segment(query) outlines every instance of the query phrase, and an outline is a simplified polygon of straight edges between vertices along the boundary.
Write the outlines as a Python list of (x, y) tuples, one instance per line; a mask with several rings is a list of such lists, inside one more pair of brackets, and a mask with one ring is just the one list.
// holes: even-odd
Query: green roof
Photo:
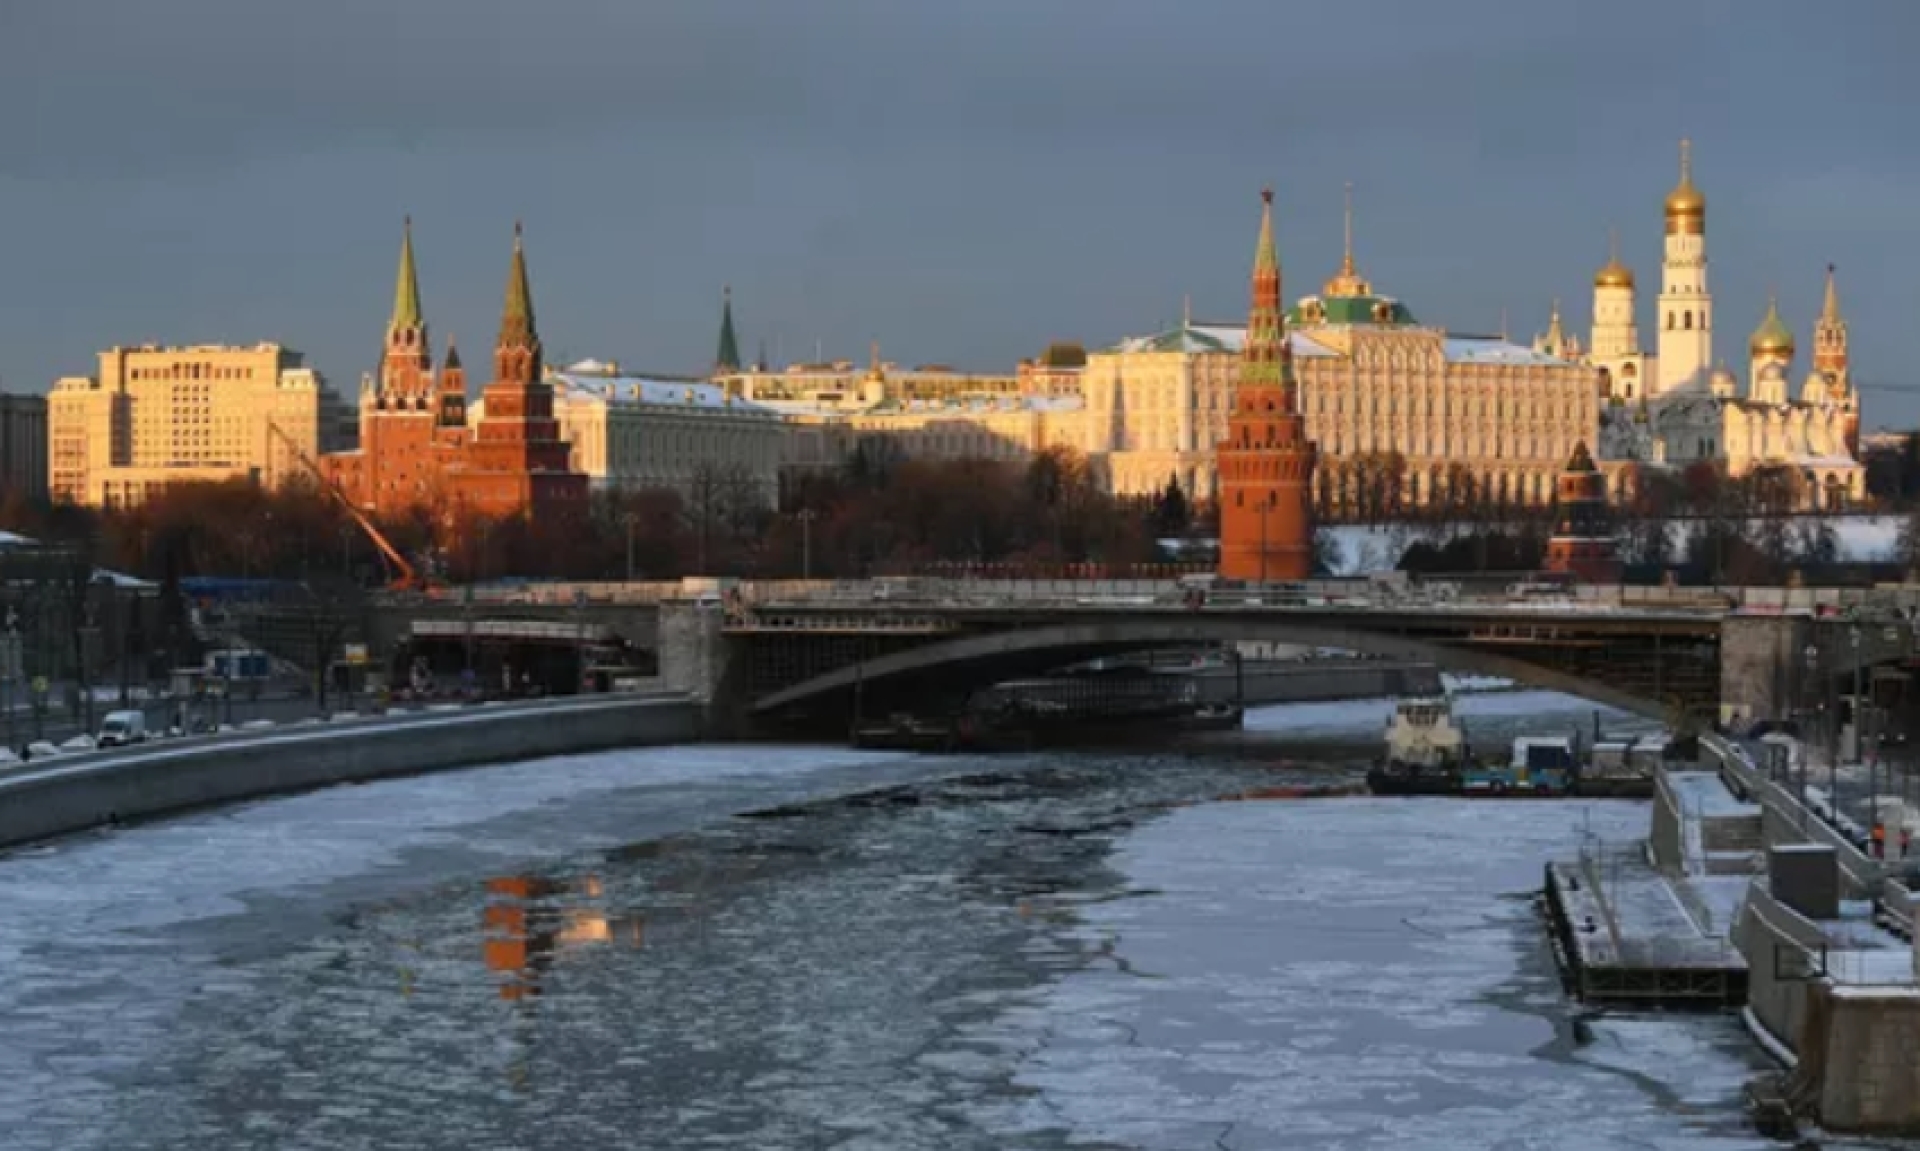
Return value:
[[(1287, 322), (1290, 327), (1310, 327), (1318, 325), (1412, 325), (1418, 322), (1404, 304), (1390, 297), (1374, 296), (1343, 296), (1339, 297), (1306, 297), (1287, 312)], [(1309, 314), (1317, 306), (1321, 314), (1317, 316)]]

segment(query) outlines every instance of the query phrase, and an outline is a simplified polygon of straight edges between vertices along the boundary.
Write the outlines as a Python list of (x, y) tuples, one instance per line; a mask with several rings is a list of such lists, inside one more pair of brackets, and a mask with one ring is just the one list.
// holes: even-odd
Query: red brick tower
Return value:
[(1822, 312), (1815, 325), (1813, 367), (1827, 384), (1827, 397), (1830, 402), (1847, 406), (1844, 437), (1849, 455), (1859, 459), (1859, 420), (1858, 399), (1853, 390), (1850, 377), (1848, 325), (1841, 315), (1835, 279), (1835, 266), (1828, 264)]
[(589, 479), (571, 470), (569, 445), (562, 437), (555, 415), (553, 387), (542, 378), (542, 349), (536, 326), (520, 231), (517, 224), (502, 320), (494, 356), (494, 379), (483, 392), (484, 413), (472, 433), (456, 483), (458, 502), (474, 510), (496, 516), (526, 513), (536, 518), (552, 513), (585, 510)]
[(1584, 443), (1579, 443), (1557, 484), (1558, 520), (1548, 544), (1545, 567), (1548, 572), (1563, 573), (1593, 583), (1619, 583), (1623, 570), (1611, 522), (1605, 475), (1598, 470)]
[(399, 406), (390, 401), (423, 399), (431, 389), (432, 365), (427, 324), (424, 320), (411, 235), (411, 218), (406, 217), (403, 227), (403, 241), (396, 281), (394, 304), (387, 330), (379, 384), (382, 397), (388, 400), (390, 408)]
[(445, 356), (437, 380), (437, 400), (435, 438), (437, 443), (448, 448), (457, 448), (466, 444), (468, 436), (466, 379), (463, 366), (455, 344), (450, 335)]
[(1310, 491), (1317, 452), (1306, 437), (1281, 304), (1281, 272), (1272, 232), (1270, 190), (1264, 192), (1261, 227), (1252, 276), (1251, 308), (1227, 439), (1216, 447), (1220, 481), (1220, 576), (1243, 580), (1301, 580), (1312, 575), (1312, 523)]

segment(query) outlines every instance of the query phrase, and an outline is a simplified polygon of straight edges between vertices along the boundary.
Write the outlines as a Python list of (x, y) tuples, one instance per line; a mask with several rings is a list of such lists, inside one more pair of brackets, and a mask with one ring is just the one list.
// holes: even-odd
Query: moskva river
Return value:
[[(1584, 1016), (1562, 997), (1532, 902), (1545, 860), (1572, 852), (1581, 830), (1622, 841), (1645, 833), (1644, 804), (1275, 798), (1288, 784), (1353, 776), (1373, 749), (1386, 704), (1266, 710), (1246, 733), (1171, 750), (954, 758), (756, 746), (677, 748), (558, 759), (321, 792), (72, 839), (0, 858), (0, 1148), (874, 1148), (1762, 1148), (1740, 1115), (1738, 1088), (1762, 1064), (1731, 1017)], [(1498, 739), (1518, 724), (1588, 722), (1574, 701), (1529, 693), (1475, 699), (1467, 709), (1476, 739)]]

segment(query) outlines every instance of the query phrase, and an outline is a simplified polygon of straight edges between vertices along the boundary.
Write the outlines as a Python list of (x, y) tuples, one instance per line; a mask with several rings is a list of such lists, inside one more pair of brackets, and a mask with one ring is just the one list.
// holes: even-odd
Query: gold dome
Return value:
[(1595, 274), (1594, 283), (1595, 288), (1633, 288), (1635, 284), (1634, 274), (1631, 269), (1622, 264), (1616, 259), (1612, 259)]
[(1749, 345), (1750, 355), (1754, 358), (1765, 356), (1783, 356), (1789, 360), (1793, 357), (1796, 347), (1793, 333), (1784, 323), (1777, 310), (1777, 301), (1770, 299), (1769, 308), (1766, 316), (1750, 338)]
[(1691, 158), (1690, 141), (1682, 139), (1681, 144), (1681, 173), (1679, 183), (1664, 201), (1669, 234), (1676, 231), (1699, 231), (1703, 229), (1706, 204), (1705, 196), (1694, 186), (1691, 175)]

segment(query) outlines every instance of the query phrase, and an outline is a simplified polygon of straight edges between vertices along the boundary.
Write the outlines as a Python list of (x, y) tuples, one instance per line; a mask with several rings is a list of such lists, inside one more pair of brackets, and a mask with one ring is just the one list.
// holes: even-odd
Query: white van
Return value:
[(108, 713), (104, 718), (97, 740), (97, 746), (104, 748), (128, 745), (143, 742), (148, 738), (144, 712), (137, 710), (123, 710)]

